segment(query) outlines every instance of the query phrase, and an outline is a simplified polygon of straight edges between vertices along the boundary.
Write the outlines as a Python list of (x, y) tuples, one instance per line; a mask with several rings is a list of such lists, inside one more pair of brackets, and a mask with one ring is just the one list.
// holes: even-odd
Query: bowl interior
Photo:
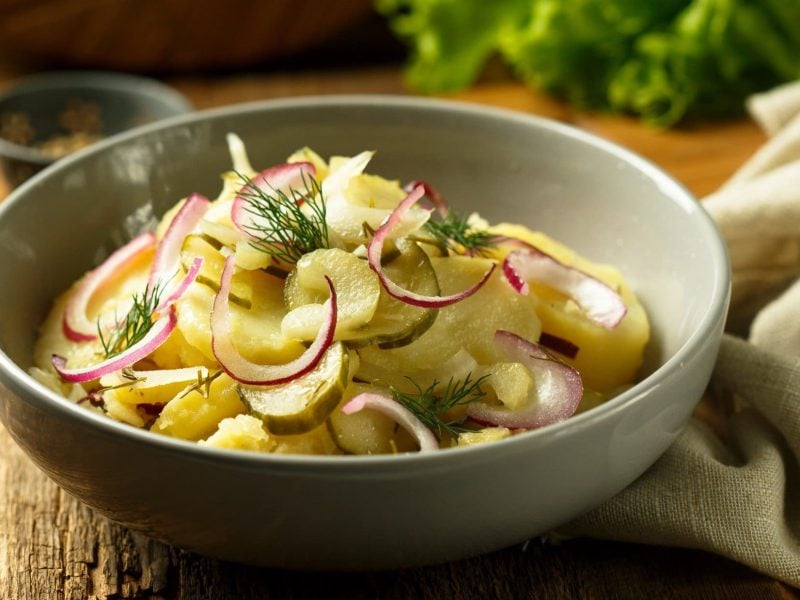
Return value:
[(224, 135), (234, 131), (244, 139), (253, 165), (264, 167), (281, 161), (295, 149), (308, 145), (324, 156), (355, 153), (368, 148), (378, 151), (369, 170), (403, 181), (425, 179), (433, 183), (460, 212), (477, 211), (491, 221), (515, 221), (545, 232), (594, 260), (613, 263), (626, 275), (648, 311), (654, 331), (644, 371), (650, 373), (711, 325), (710, 312), (724, 310), (727, 281), (727, 265), (722, 244), (709, 218), (685, 190), (650, 164), (613, 145), (573, 129), (523, 115), (443, 102), (372, 97), (287, 100), (237, 107), (178, 118), (117, 137), (63, 161), (19, 188), (0, 210), (0, 276), (15, 292), (0, 295), (0, 348), (22, 369), (29, 368), (37, 329), (55, 296), (132, 234), (151, 213), (161, 214), (178, 199), (196, 191), (215, 198), (221, 186), (219, 174), (231, 167)]

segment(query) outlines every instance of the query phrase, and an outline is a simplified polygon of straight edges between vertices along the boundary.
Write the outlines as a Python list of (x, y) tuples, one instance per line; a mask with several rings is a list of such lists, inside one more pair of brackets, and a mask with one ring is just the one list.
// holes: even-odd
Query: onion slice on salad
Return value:
[(166, 307), (174, 303), (181, 298), (198, 276), (202, 267), (204, 260), (202, 257), (195, 257), (186, 274), (178, 284), (171, 290), (169, 295), (161, 301), (155, 310), (159, 312), (163, 311)]
[(211, 318), (212, 350), (222, 369), (235, 380), (248, 385), (272, 385), (289, 382), (312, 370), (321, 359), (333, 341), (337, 317), (337, 297), (332, 281), (325, 275), (329, 291), (328, 310), (322, 325), (315, 339), (302, 355), (290, 362), (282, 365), (264, 365), (251, 362), (239, 353), (232, 343), (232, 319), (228, 300), (235, 263), (235, 256), (228, 256), (225, 262), (217, 294), (212, 307)]
[(438, 190), (425, 180), (413, 180), (406, 185), (404, 189), (408, 193), (418, 186), (422, 186), (424, 190), (424, 194), (434, 206), (436, 210), (443, 219), (448, 215), (449, 208), (443, 197)]
[(233, 201), (231, 208), (231, 218), (235, 226), (249, 237), (255, 239), (254, 231), (269, 229), (269, 224), (265, 222), (265, 218), (257, 213), (251, 206), (250, 196), (255, 193), (254, 188), (258, 189), (271, 196), (281, 193), (285, 194), (288, 198), (293, 199), (292, 191), (305, 190), (308, 177), (314, 177), (316, 173), (315, 166), (311, 162), (281, 163), (263, 171), (254, 177), (242, 187)]
[(90, 321), (87, 315), (87, 308), (94, 294), (127, 265), (134, 261), (143, 253), (154, 247), (156, 240), (153, 233), (147, 232), (136, 237), (126, 244), (115, 251), (99, 266), (85, 275), (66, 305), (62, 320), (62, 329), (67, 338), (73, 341), (91, 341), (97, 339), (97, 324)]
[(528, 280), (536, 280), (564, 293), (574, 300), (592, 321), (609, 330), (614, 329), (623, 319), (627, 312), (627, 307), (619, 294), (600, 280), (580, 270), (562, 263), (550, 255), (522, 241), (524, 248), (510, 252), (503, 261), (502, 268), (506, 279), (514, 290), (524, 295), (529, 293)]
[(174, 304), (155, 321), (145, 336), (137, 343), (127, 348), (121, 352), (101, 362), (87, 367), (71, 369), (66, 367), (67, 358), (57, 355), (52, 356), (52, 364), (58, 374), (64, 381), (73, 382), (82, 382), (91, 381), (109, 373), (128, 367), (148, 356), (165, 341), (177, 324), (177, 315)]
[(541, 346), (532, 343), (508, 331), (498, 330), (494, 337), (494, 344), (513, 361), (521, 363), (534, 375), (535, 389), (532, 393), (527, 407), (513, 411), (500, 406), (495, 406), (480, 402), (470, 404), (466, 415), (478, 422), (515, 429), (536, 429), (565, 419), (573, 415), (583, 395), (583, 385), (578, 371), (547, 353)]
[(148, 286), (153, 289), (160, 280), (167, 281), (180, 269), (180, 252), (185, 237), (193, 231), (207, 211), (211, 202), (201, 194), (193, 193), (186, 200), (174, 216), (158, 244), (157, 250), (149, 273)]
[(398, 300), (415, 306), (427, 308), (438, 308), (450, 305), (460, 301), (470, 296), (480, 289), (488, 280), (496, 268), (496, 264), (492, 264), (475, 285), (461, 292), (444, 296), (432, 296), (419, 294), (403, 288), (390, 280), (386, 275), (381, 264), (382, 251), (385, 240), (391, 233), (394, 227), (402, 220), (405, 213), (425, 195), (425, 188), (418, 184), (390, 214), (383, 224), (376, 230), (373, 237), (368, 246), (367, 255), (369, 266), (377, 275), (387, 293)]
[(390, 397), (375, 392), (365, 392), (355, 396), (341, 407), (342, 412), (348, 415), (358, 412), (365, 408), (369, 408), (386, 416), (393, 420), (413, 436), (419, 445), (421, 452), (439, 450), (439, 443), (433, 434), (413, 413)]

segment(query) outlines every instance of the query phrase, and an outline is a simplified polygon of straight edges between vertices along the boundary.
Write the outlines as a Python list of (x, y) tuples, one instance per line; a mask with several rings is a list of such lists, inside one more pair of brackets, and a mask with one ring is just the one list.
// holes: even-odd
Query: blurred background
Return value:
[[(161, 82), (180, 93), (194, 109), (268, 98), (327, 93), (408, 93), (441, 96), (513, 108), (577, 124), (629, 146), (651, 158), (683, 180), (690, 161), (664, 164), (652, 146), (671, 139), (692, 158), (693, 147), (687, 133), (702, 130), (713, 147), (716, 127), (732, 127), (725, 135), (761, 141), (744, 117), (744, 100), (748, 95), (800, 77), (800, 0), (569, 0), (352, 0), (336, 2), (313, 0), (0, 0), (0, 95), (14, 94), (22, 77), (43, 72), (89, 70), (145, 76)], [(54, 158), (137, 122), (119, 124), (97, 117), (91, 101), (58, 108), (46, 105), (54, 123), (43, 124), (43, 116), (29, 116), (20, 106), (34, 110), (35, 100), (17, 98), (10, 108), (0, 100), (0, 155), (14, 155), (13, 169), (4, 164), (5, 192)], [(717, 171), (707, 180), (688, 183), (699, 194), (708, 193), (721, 179)], [(728, 171), (747, 155), (726, 150), (722, 159)]]

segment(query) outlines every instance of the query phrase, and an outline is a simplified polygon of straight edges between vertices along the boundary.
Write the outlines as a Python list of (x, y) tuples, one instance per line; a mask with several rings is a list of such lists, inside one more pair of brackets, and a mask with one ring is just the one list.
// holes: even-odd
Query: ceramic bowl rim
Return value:
[(364, 456), (277, 455), (204, 447), (192, 442), (155, 434), (89, 411), (69, 401), (32, 378), (0, 349), (0, 379), (13, 394), (19, 389), (21, 400), (49, 413), (106, 434), (124, 436), (130, 443), (140, 443), (190, 458), (243, 467), (288, 469), (334, 476), (363, 470), (404, 469), (411, 465), (433, 467), (471, 455), (474, 459), (487, 458), (497, 452), (512, 452), (525, 446), (525, 442), (589, 428), (597, 420), (613, 412), (623, 410), (666, 380), (682, 365), (691, 363), (704, 348), (708, 335), (725, 319), (730, 291), (730, 266), (725, 244), (713, 220), (683, 185), (648, 160), (616, 143), (572, 126), (543, 117), (503, 108), (490, 107), (454, 100), (371, 94), (305, 96), (241, 103), (175, 116), (117, 134), (60, 160), (22, 184), (0, 206), (0, 221), (10, 208), (46, 179), (73, 168), (94, 155), (138, 137), (179, 126), (254, 112), (279, 111), (301, 107), (334, 107), (377, 106), (384, 109), (405, 110), (413, 109), (464, 115), (469, 118), (508, 121), (549, 131), (595, 147), (624, 161), (656, 183), (669, 200), (695, 216), (700, 230), (706, 238), (715, 270), (710, 300), (697, 328), (690, 334), (680, 348), (652, 373), (618, 396), (597, 407), (558, 423), (492, 443), (451, 449), (441, 452)]

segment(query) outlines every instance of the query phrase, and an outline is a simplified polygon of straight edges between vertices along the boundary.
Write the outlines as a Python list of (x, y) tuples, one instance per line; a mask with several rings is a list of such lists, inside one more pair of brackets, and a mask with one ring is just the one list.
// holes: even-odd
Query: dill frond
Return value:
[(197, 381), (189, 386), (181, 393), (179, 397), (183, 397), (196, 390), (203, 398), (209, 398), (210, 394), (210, 389), (212, 382), (224, 372), (219, 370), (204, 377), (202, 377), (201, 373), (198, 369), (197, 376)]
[(252, 226), (247, 227), (249, 233), (258, 239), (251, 242), (252, 246), (287, 264), (294, 264), (305, 254), (317, 249), (329, 247), (325, 202), (320, 185), (314, 177), (302, 174), (303, 190), (289, 188), (288, 193), (278, 189), (266, 190), (252, 184), (252, 180), (241, 173), (237, 173), (244, 183), (240, 194), (247, 202), (246, 211), (255, 217)]
[(142, 340), (150, 330), (155, 322), (154, 317), (155, 310), (160, 303), (162, 294), (166, 284), (159, 281), (152, 287), (148, 285), (141, 294), (134, 293), (132, 299), (132, 305), (124, 319), (116, 319), (117, 325), (108, 334), (104, 334), (98, 319), (98, 333), (106, 359), (117, 355)]
[(442, 392), (437, 390), (440, 386), (440, 382), (435, 380), (425, 389), (411, 379), (406, 377), (416, 389), (414, 393), (405, 393), (391, 386), (390, 391), (394, 399), (410, 411), (440, 439), (446, 434), (455, 435), (468, 430), (457, 421), (445, 420), (444, 416), (450, 409), (477, 401), (486, 395), (480, 386), (488, 376), (488, 374), (473, 380), (471, 372), (462, 380), (450, 379)]
[(468, 222), (468, 218), (463, 218), (450, 209), (442, 220), (430, 220), (425, 223), (425, 229), (442, 245), (450, 251), (457, 254), (480, 255), (487, 249), (495, 245), (495, 236), (490, 232), (472, 227)]

